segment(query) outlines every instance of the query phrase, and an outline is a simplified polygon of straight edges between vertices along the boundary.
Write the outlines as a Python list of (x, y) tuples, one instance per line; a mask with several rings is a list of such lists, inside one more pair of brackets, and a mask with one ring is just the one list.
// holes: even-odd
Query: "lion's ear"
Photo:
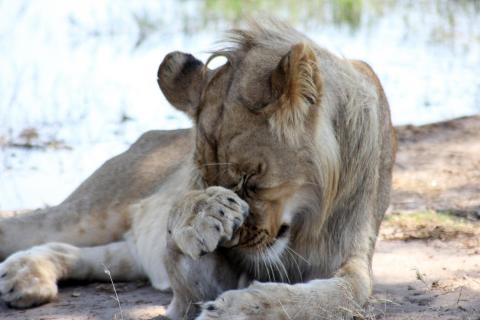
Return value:
[(314, 50), (307, 43), (300, 43), (293, 46), (290, 50), (280, 61), (278, 65), (272, 74), (271, 82), (274, 95), (282, 96), (289, 101), (292, 107), (296, 105), (304, 103), (312, 105), (318, 102), (321, 89), (321, 84), (316, 55)]
[(193, 55), (176, 51), (168, 54), (161, 63), (157, 75), (157, 81), (163, 93), (169, 102), (175, 107), (193, 117), (199, 104), (201, 92), (204, 85), (204, 75), (203, 68), (204, 64), (193, 56)]
[(321, 98), (322, 86), (321, 78), (316, 55), (314, 49), (306, 43), (300, 43), (291, 47), (290, 51), (282, 58), (272, 74), (271, 79), (272, 95), (278, 99), (276, 103), (272, 105), (273, 108), (269, 110), (271, 123), (279, 129), (284, 131), (283, 135), (293, 134), (291, 131), (301, 132), (311, 107), (320, 103)]

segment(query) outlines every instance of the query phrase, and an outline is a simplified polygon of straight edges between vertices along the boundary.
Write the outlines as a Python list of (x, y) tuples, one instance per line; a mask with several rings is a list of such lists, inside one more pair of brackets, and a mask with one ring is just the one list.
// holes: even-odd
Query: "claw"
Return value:
[(217, 307), (212, 303), (208, 304), (205, 306), (205, 309), (209, 311), (213, 311), (217, 310)]
[(238, 204), (238, 203), (234, 198), (228, 197), (227, 200), (231, 203), (233, 203)]
[(247, 206), (243, 207), (242, 208), (242, 214), (244, 218), (248, 217), (248, 216), (250, 213), (249, 207)]
[(233, 227), (234, 231), (238, 230), (238, 229), (240, 226), (242, 222), (240, 219), (240, 217), (239, 219), (238, 217), (234, 219), (234, 223)]

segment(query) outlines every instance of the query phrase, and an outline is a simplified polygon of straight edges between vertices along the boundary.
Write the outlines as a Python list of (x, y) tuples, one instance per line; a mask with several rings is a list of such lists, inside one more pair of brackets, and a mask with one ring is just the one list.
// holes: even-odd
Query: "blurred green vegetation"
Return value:
[[(332, 24), (338, 26), (345, 26), (353, 30), (361, 27), (362, 23), (369, 24), (385, 14), (402, 6), (409, 8), (412, 12), (422, 10), (426, 13), (433, 11), (440, 17), (446, 19), (447, 25), (451, 26), (455, 24), (455, 14), (460, 10), (468, 12), (477, 17), (480, 12), (480, 0), (475, 0), (203, 0), (202, 5), (202, 17), (205, 24), (214, 23), (221, 20), (230, 22), (234, 24), (238, 23), (248, 16), (269, 15), (277, 16), (296, 24)], [(408, 15), (409, 11), (402, 14)]]
[(380, 16), (385, 9), (395, 4), (395, 0), (319, 0), (315, 1), (303, 0), (206, 0), (203, 3), (203, 15), (208, 18), (206, 22), (214, 20), (226, 20), (230, 21), (234, 24), (239, 23), (245, 16), (272, 15), (281, 17), (293, 23), (308, 23), (312, 22), (324, 24), (331, 23), (340, 26), (347, 26), (353, 30), (359, 27), (365, 14), (376, 16)]
[(449, 212), (441, 212), (433, 210), (425, 210), (421, 211), (417, 211), (405, 213), (395, 213), (385, 216), (385, 221), (390, 222), (407, 222), (416, 225), (423, 224), (444, 225), (461, 228), (469, 228), (475, 225), (475, 223), (464, 218), (455, 215)]
[[(182, 0), (173, 3), (178, 7), (178, 18), (181, 23), (181, 31), (185, 34), (194, 34), (200, 30), (212, 29), (217, 30), (240, 25), (245, 22), (246, 18), (253, 17), (258, 19), (269, 16), (273, 16), (289, 22), (294, 25), (306, 29), (316, 27), (327, 27), (342, 28), (352, 33), (363, 28), (369, 28), (386, 15), (395, 14), (402, 17), (406, 33), (414, 34), (418, 29), (429, 28), (431, 43), (447, 42), (454, 39), (457, 34), (457, 26), (460, 21), (468, 23), (471, 27), (471, 37), (473, 41), (480, 41), (480, 0)], [(136, 46), (140, 45), (148, 36), (160, 30), (165, 26), (161, 13), (144, 11), (132, 14), (138, 28), (138, 39)]]

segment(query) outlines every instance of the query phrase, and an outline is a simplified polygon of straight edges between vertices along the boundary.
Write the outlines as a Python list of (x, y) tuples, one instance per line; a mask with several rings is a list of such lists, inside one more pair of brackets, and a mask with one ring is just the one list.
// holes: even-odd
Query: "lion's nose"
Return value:
[(280, 238), (286, 235), (289, 230), (290, 226), (286, 224), (282, 224), (280, 227), (280, 228), (277, 234), (276, 238)]

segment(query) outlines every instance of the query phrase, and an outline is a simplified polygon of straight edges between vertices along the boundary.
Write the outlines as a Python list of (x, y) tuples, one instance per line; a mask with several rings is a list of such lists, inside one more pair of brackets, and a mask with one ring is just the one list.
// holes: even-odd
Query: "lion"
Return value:
[[(147, 278), (155, 289), (174, 292), (166, 315), (173, 319), (347, 319), (360, 312), (372, 291), (372, 257), (380, 224), (388, 206), (396, 144), (387, 100), (379, 80), (371, 68), (364, 62), (337, 57), (288, 25), (270, 20), (264, 23), (252, 22), (246, 28), (230, 31), (225, 48), (214, 52), (205, 64), (188, 53), (172, 52), (165, 57), (158, 70), (158, 84), (169, 102), (192, 118), (193, 128), (184, 130), (147, 132), (125, 152), (106, 162), (59, 205), (0, 220), (0, 258), (5, 259), (0, 265), (0, 296), (10, 307), (27, 308), (48, 302), (57, 296), (57, 282), (62, 279), (107, 280), (104, 267), (108, 267), (114, 282)], [(219, 56), (225, 57), (227, 62), (214, 70), (208, 64)]]

